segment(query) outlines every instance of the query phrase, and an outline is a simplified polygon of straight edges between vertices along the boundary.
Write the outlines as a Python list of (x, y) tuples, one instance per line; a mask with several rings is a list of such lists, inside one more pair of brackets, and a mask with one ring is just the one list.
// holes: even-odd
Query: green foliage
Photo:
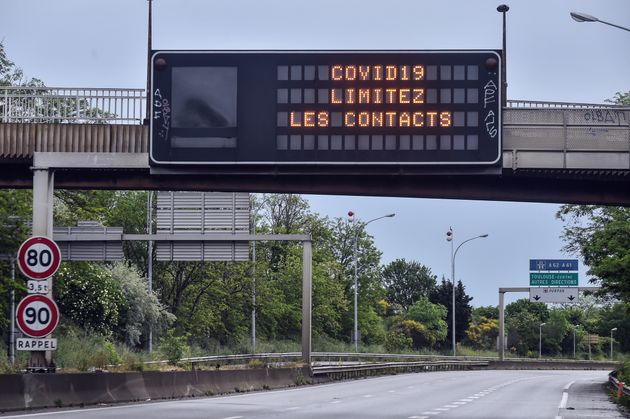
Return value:
[(87, 371), (93, 368), (105, 369), (110, 365), (116, 365), (122, 363), (123, 359), (113, 342), (103, 336), (87, 332), (75, 326), (65, 325), (57, 329), (56, 336), (58, 339), (58, 349), (54, 355), (54, 359), (57, 366), (67, 370), (72, 370)]
[(616, 92), (615, 96), (611, 99), (607, 99), (606, 102), (614, 103), (615, 104), (619, 105), (630, 106), (630, 91), (626, 92)]
[(174, 329), (169, 329), (164, 335), (160, 341), (159, 349), (167, 359), (171, 365), (176, 365), (191, 348), (187, 344), (189, 336), (185, 335), (176, 336)]
[(175, 316), (167, 311), (158, 300), (156, 296), (148, 291), (146, 282), (135, 269), (119, 262), (109, 269), (112, 279), (118, 284), (126, 302), (124, 312), (120, 314), (124, 324), (118, 333), (122, 341), (131, 346), (138, 346), (150, 327), (157, 336), (175, 321)]
[(387, 333), (385, 341), (385, 348), (388, 353), (394, 353), (403, 352), (411, 349), (413, 344), (413, 339), (405, 333), (401, 331), (396, 330), (392, 330)]
[(474, 348), (479, 349), (493, 349), (496, 345), (496, 338), (498, 337), (499, 329), (498, 319), (490, 318), (484, 316), (474, 315), (473, 320), (466, 331), (467, 338), (466, 342)]
[(579, 253), (589, 268), (588, 274), (595, 276), (602, 286), (602, 293), (610, 293), (625, 302), (630, 302), (630, 208), (624, 207), (603, 207), (587, 205), (565, 205), (560, 208), (556, 216), (566, 223), (562, 236), (566, 243), (564, 249), (572, 253)]
[(499, 315), (499, 310), (497, 306), (481, 306), (472, 309), (471, 316), (473, 321), (484, 317), (488, 319), (497, 319), (498, 321)]
[(390, 303), (399, 306), (405, 311), (421, 297), (428, 297), (434, 290), (436, 286), (436, 276), (432, 274), (430, 269), (415, 261), (407, 261), (404, 259), (398, 259), (386, 265), (382, 272), (383, 281), (387, 294), (387, 298)]
[(527, 299), (520, 299), (506, 306), (506, 325), (508, 332), (508, 347), (514, 347), (517, 353), (522, 356), (528, 356), (528, 352), (533, 352), (538, 353), (539, 325), (544, 322), (549, 318), (549, 312), (545, 304), (531, 302)]
[[(456, 341), (461, 341), (465, 338), (467, 329), (471, 319), (472, 308), (470, 304), (472, 298), (466, 294), (465, 289), (461, 281), (458, 281), (455, 291), (456, 329)], [(441, 284), (439, 284), (429, 298), (433, 303), (443, 305), (447, 310), (447, 319), (448, 330), (447, 334), (448, 338), (447, 342), (451, 342), (452, 330), (452, 314), (453, 283), (442, 278)]]
[(42, 80), (34, 79), (26, 80), (22, 69), (17, 66), (7, 57), (2, 40), (0, 43), (0, 86), (27, 86), (31, 87), (36, 86), (43, 86)]
[(427, 347), (432, 347), (437, 343), (444, 340), (447, 334), (447, 325), (445, 321), (447, 314), (447, 310), (444, 306), (432, 303), (425, 297), (421, 297), (413, 305), (409, 307), (408, 311), (395, 320), (392, 329), (403, 333), (412, 339), (414, 348)]
[(122, 321), (122, 313), (128, 309), (128, 304), (122, 291), (116, 281), (112, 278), (111, 273), (104, 265), (89, 262), (63, 262), (55, 278), (54, 289), (57, 303), (61, 312), (62, 318), (87, 329), (106, 336), (110, 336)]

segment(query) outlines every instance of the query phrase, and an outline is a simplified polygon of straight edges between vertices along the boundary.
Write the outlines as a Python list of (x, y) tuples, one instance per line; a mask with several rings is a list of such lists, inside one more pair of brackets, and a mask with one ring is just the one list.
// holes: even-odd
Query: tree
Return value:
[(427, 297), (420, 297), (414, 304), (410, 306), (406, 313), (403, 314), (393, 329), (401, 331), (412, 338), (414, 348), (426, 347), (431, 347), (445, 339), (447, 335), (447, 325), (445, 320), (447, 315), (447, 310), (444, 306), (430, 302)]
[[(470, 302), (473, 298), (466, 294), (465, 289), (461, 281), (458, 281), (455, 292), (456, 314), (455, 320), (456, 322), (456, 341), (461, 341), (466, 335), (466, 330), (470, 322), (472, 309)], [(452, 303), (453, 289), (452, 282), (448, 281), (443, 277), (441, 284), (436, 287), (430, 297), (431, 302), (445, 306), (448, 311), (447, 321), (448, 325), (448, 341), (452, 341)]]
[(387, 294), (387, 298), (390, 303), (400, 306), (405, 311), (420, 298), (429, 296), (436, 286), (436, 276), (431, 274), (431, 270), (427, 267), (415, 261), (407, 261), (404, 259), (398, 259), (386, 265), (382, 272), (383, 281)]
[(606, 102), (614, 103), (615, 104), (619, 105), (630, 106), (630, 91), (626, 92), (616, 92), (615, 96), (611, 99), (607, 99)]
[(128, 266), (123, 263), (118, 263), (109, 268), (111, 277), (118, 285), (127, 303), (121, 313), (122, 325), (117, 334), (125, 343), (131, 346), (137, 346), (141, 343), (141, 339), (146, 340), (148, 330), (151, 329), (155, 335), (159, 334), (176, 320), (175, 316), (167, 311), (158, 300), (155, 294), (149, 292), (145, 281), (134, 268)]
[(576, 254), (581, 254), (585, 263), (589, 267), (588, 274), (595, 276), (595, 282), (600, 282), (602, 289), (602, 293), (609, 293), (626, 302), (630, 302), (630, 208), (624, 207), (604, 207), (585, 205), (563, 205), (556, 216), (566, 223), (564, 229), (562, 237), (566, 242), (564, 250)]
[(467, 342), (478, 349), (494, 349), (499, 327), (497, 319), (490, 318), (483, 316), (478, 317), (473, 315), (473, 320), (466, 331)]
[(62, 318), (69, 320), (85, 329), (107, 336), (111, 336), (117, 327), (122, 321), (122, 314), (127, 308), (127, 303), (121, 290), (105, 266), (96, 263), (78, 262), (63, 263), (55, 277), (54, 283), (56, 300), (60, 310)]
[(31, 87), (36, 86), (43, 86), (42, 80), (35, 79), (25, 80), (23, 71), (12, 62), (7, 56), (2, 42), (0, 40), (0, 86), (27, 86)]
[(530, 302), (528, 299), (520, 299), (507, 305), (505, 309), (506, 321), (506, 326), (508, 330), (508, 348), (514, 348), (517, 353), (522, 356), (533, 356), (537, 353), (539, 340), (539, 328), (540, 324), (546, 322), (549, 318), (549, 311), (546, 304)]

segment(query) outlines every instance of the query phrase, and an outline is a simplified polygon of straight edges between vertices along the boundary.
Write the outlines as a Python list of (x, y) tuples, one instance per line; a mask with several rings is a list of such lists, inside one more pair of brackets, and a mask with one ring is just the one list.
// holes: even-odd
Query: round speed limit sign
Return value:
[(61, 259), (59, 248), (56, 243), (47, 237), (36, 236), (28, 239), (21, 245), (18, 251), (18, 265), (22, 273), (29, 278), (37, 280), (41, 280), (46, 279), (55, 274), (59, 267)]
[(19, 329), (26, 335), (35, 338), (43, 337), (49, 335), (56, 327), (59, 321), (59, 314), (57, 306), (52, 299), (44, 295), (29, 295), (21, 300), (16, 309), (16, 318)]

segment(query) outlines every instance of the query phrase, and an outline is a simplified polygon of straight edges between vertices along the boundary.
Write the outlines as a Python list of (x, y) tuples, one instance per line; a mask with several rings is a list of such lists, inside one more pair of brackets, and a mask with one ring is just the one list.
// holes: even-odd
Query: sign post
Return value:
[(49, 371), (52, 365), (51, 351), (56, 350), (57, 346), (57, 340), (49, 337), (56, 327), (59, 321), (59, 310), (52, 298), (52, 276), (58, 271), (61, 261), (61, 253), (57, 244), (51, 239), (41, 236), (35, 236), (28, 239), (20, 246), (17, 257), (19, 269), (28, 278), (27, 285), (28, 296), (21, 300), (16, 309), (16, 317), (18, 328), (30, 338), (20, 338), (17, 342), (17, 350), (31, 350), (31, 361), (29, 368), (38, 369), (43, 367)]

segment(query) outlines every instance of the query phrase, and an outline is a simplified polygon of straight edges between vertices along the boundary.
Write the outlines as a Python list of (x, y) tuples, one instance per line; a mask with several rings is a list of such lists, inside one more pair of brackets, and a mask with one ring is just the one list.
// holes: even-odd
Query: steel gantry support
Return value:
[(146, 234), (109, 234), (105, 236), (101, 233), (89, 234), (60, 233), (54, 235), (54, 240), (58, 242), (105, 241), (137, 241), (170, 242), (175, 241), (228, 242), (273, 241), (288, 241), (301, 242), (303, 246), (302, 316), (302, 357), (306, 365), (310, 367), (312, 348), (312, 333), (311, 329), (312, 313), (312, 243), (310, 235), (285, 234), (256, 235), (252, 234), (237, 234), (221, 233), (215, 234), (193, 233), (168, 233)]
[[(505, 293), (514, 292), (530, 292), (530, 287), (512, 287), (508, 288), (499, 288), (499, 324), (498, 347), (498, 355), (499, 361), (504, 361), (505, 355), (505, 316), (504, 297)], [(578, 291), (589, 291), (594, 292), (600, 290), (600, 287), (577, 287)]]
[[(32, 167), (33, 177), (33, 185), (32, 190), (33, 194), (32, 223), (32, 236), (44, 236), (52, 239), (53, 233), (53, 207), (54, 185), (54, 170), (44, 167)], [(53, 367), (51, 351), (31, 351), (31, 357), (29, 363), (29, 369), (49, 369)], [(52, 299), (52, 278), (46, 279), (48, 286), (48, 291), (47, 296)], [(52, 334), (45, 337), (50, 338)]]

